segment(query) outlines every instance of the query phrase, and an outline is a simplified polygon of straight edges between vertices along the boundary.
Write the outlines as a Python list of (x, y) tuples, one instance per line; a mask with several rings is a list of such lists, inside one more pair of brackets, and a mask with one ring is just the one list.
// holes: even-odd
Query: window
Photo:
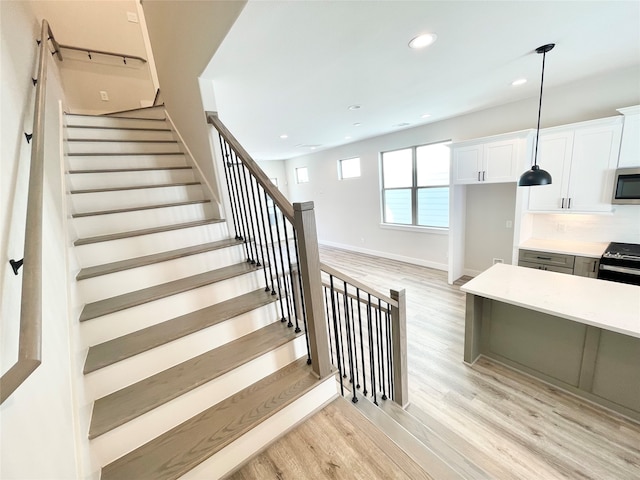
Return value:
[(343, 179), (350, 178), (360, 177), (361, 173), (360, 168), (360, 158), (349, 158), (351, 159), (338, 160), (338, 173), (339, 179)]
[(449, 228), (449, 178), (450, 156), (449, 141), (381, 153), (383, 223), (441, 228)]
[(297, 183), (308, 183), (309, 181), (308, 171), (307, 167), (300, 167), (295, 169)]

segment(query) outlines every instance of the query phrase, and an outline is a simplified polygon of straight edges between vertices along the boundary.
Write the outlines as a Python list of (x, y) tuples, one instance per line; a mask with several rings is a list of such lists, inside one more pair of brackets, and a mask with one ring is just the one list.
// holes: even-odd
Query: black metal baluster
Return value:
[(347, 369), (346, 362), (346, 357), (344, 347), (344, 335), (342, 327), (342, 304), (340, 301), (340, 293), (336, 288), (335, 292), (338, 318), (339, 333), (340, 339), (340, 352), (339, 354), (342, 359), (343, 367), (342, 378), (347, 378), (347, 374), (346, 369)]
[(331, 326), (329, 310), (329, 305), (327, 297), (327, 293), (328, 287), (323, 286), (324, 294), (324, 299), (326, 314), (327, 323), (328, 331), (328, 336), (330, 347), (331, 364), (335, 364), (334, 358), (333, 345), (333, 341), (331, 337)]
[(386, 314), (385, 312), (386, 319), (387, 331), (388, 342), (387, 340), (388, 362), (389, 396), (393, 399), (394, 386), (393, 369), (393, 364), (392, 339), (392, 335), (390, 321), (391, 323), (391, 315), (390, 306), (387, 302)]
[[(284, 237), (286, 241), (287, 259), (289, 267), (289, 275), (291, 286), (293, 309), (295, 320), (295, 332), (297, 333), (301, 331), (300, 326), (299, 328), (298, 313), (296, 303), (293, 297), (294, 290), (293, 289), (293, 283), (294, 279), (293, 276), (291, 256), (289, 242), (288, 243), (287, 221), (283, 214)], [(289, 319), (289, 325), (287, 326), (292, 326), (291, 319)]]
[(234, 229), (235, 237), (236, 241), (241, 239), (241, 237), (238, 233), (238, 224), (237, 226), (238, 219), (237, 208), (236, 203), (231, 186), (229, 178), (229, 155), (226, 149), (226, 142), (223, 141), (223, 137), (219, 134), (220, 147), (223, 157), (223, 169), (231, 206), (231, 210)]
[(358, 372), (358, 347), (356, 331), (356, 325), (353, 304), (354, 299), (351, 297), (349, 298), (350, 308), (351, 327), (352, 335), (352, 340), (354, 348), (354, 368), (355, 366), (354, 382), (356, 389), (360, 389), (359, 377)]
[(234, 159), (233, 151), (231, 151), (230, 171), (232, 175), (236, 193), (237, 194), (238, 210), (241, 220), (240, 225), (241, 223), (242, 236), (241, 238), (245, 245), (246, 261), (250, 262), (251, 253), (250, 253), (247, 236), (248, 232), (246, 224), (246, 214), (244, 202), (243, 203), (239, 181), (238, 166)]
[(338, 362), (338, 368), (340, 379), (341, 395), (344, 396), (343, 374), (342, 367), (342, 362), (341, 357), (339, 351), (339, 346), (340, 342), (339, 337), (339, 328), (337, 319), (335, 302), (334, 295), (334, 286), (333, 275), (330, 275), (330, 287), (331, 299), (333, 318), (335, 339), (336, 349), (336, 355)]
[(260, 217), (261, 221), (264, 240), (264, 252), (266, 252), (266, 259), (264, 254), (263, 256), (263, 260), (265, 263), (265, 273), (268, 268), (268, 273), (270, 281), (270, 286), (268, 281), (264, 291), (271, 291), (272, 295), (275, 295), (275, 292), (273, 284), (273, 274), (272, 263), (269, 257), (269, 253), (270, 249), (268, 243), (266, 226), (265, 221), (265, 211), (263, 208), (262, 197), (260, 194), (260, 190), (262, 187), (265, 198), (266, 198), (266, 193), (261, 185), (258, 184), (257, 187), (259, 205)]
[[(299, 256), (298, 244), (297, 237), (297, 232), (294, 226), (293, 231), (297, 270), (298, 274), (297, 274), (299, 286), (299, 291), (301, 296), (302, 314), (304, 327), (305, 331), (305, 335), (307, 350), (307, 364), (310, 365), (311, 363), (310, 347), (309, 338), (309, 334), (307, 326), (307, 321), (305, 301), (304, 291), (302, 281), (300, 265)], [(327, 321), (330, 319), (327, 315)]]
[(377, 399), (375, 376), (375, 362), (374, 347), (373, 338), (374, 332), (372, 318), (372, 313), (371, 294), (368, 293), (367, 308), (367, 314), (368, 336), (369, 346), (370, 364), (369, 368), (371, 376), (372, 391), (373, 397), (373, 403), (378, 406)]
[[(270, 239), (271, 243), (270, 252), (273, 258), (273, 263), (275, 272), (276, 284), (278, 292), (281, 314), (281, 321), (284, 321), (284, 310), (282, 294), (280, 282), (280, 276), (278, 272), (278, 267), (275, 250), (275, 246), (273, 232), (273, 228), (271, 223), (269, 220), (269, 229)], [(265, 202), (268, 206), (268, 199), (267, 194), (265, 189), (264, 191)], [(274, 295), (276, 291), (272, 291), (272, 295)]]
[(246, 182), (246, 166), (240, 161), (238, 164), (238, 173), (239, 183), (241, 187), (241, 192), (246, 220), (246, 235), (245, 239), (249, 246), (250, 258), (248, 262), (255, 266), (257, 253), (255, 250), (255, 232), (252, 233), (251, 207), (248, 188)]
[(363, 395), (367, 395), (366, 373), (365, 364), (365, 346), (363, 340), (362, 322), (361, 305), (360, 292), (359, 288), (356, 288), (357, 304), (358, 320), (360, 337), (361, 359), (361, 363), (363, 386)]
[[(282, 244), (279, 225), (278, 224), (278, 216), (276, 212), (275, 219), (275, 227), (278, 243), (278, 247), (281, 269), (283, 280), (284, 294), (287, 299), (286, 303), (287, 309), (287, 313), (289, 324), (291, 324), (291, 314), (290, 307), (288, 299), (289, 295), (286, 286), (286, 273), (283, 253), (282, 252)], [(282, 216), (283, 222), (287, 222), (283, 212), (281, 212)], [(282, 319), (281, 317), (281, 322), (285, 322), (287, 320), (284, 316), (284, 311)], [(286, 238), (285, 240), (285, 246), (286, 244)]]
[[(264, 274), (265, 288), (267, 291), (269, 283), (267, 275), (266, 263), (269, 263), (264, 258), (264, 245), (266, 241), (263, 244), (263, 236), (260, 228), (260, 224), (258, 217), (262, 215), (262, 211), (258, 209), (258, 204), (256, 201), (256, 188), (254, 188), (254, 184), (258, 186), (257, 181), (251, 174), (249, 178), (251, 187), (252, 203), (255, 216), (255, 230), (258, 233), (255, 239), (256, 249), (258, 254), (257, 259), (256, 267), (263, 267), (262, 269)], [(262, 263), (260, 260), (262, 257)]]
[(354, 372), (353, 353), (353, 346), (351, 340), (349, 306), (349, 298), (347, 293), (348, 287), (346, 281), (343, 281), (344, 295), (343, 294), (344, 305), (345, 329), (347, 344), (347, 349), (349, 365), (349, 374), (352, 392), (353, 393), (352, 402), (357, 404), (358, 400), (356, 393)]
[(383, 315), (381, 303), (381, 299), (378, 298), (378, 318), (379, 322), (378, 324), (379, 332), (378, 339), (379, 347), (380, 371), (381, 375), (380, 379), (380, 383), (382, 387), (382, 400), (387, 400), (386, 387), (385, 376), (384, 378), (385, 371), (385, 367), (384, 363), (385, 357), (384, 349), (383, 332)]
[[(251, 180), (252, 176), (249, 171), (249, 180), (247, 180), (247, 173), (248, 169), (243, 165), (243, 174), (247, 197), (247, 207), (249, 214), (249, 224), (251, 229), (253, 245), (254, 245), (255, 258), (255, 262), (251, 262), (259, 267), (264, 263), (260, 261), (260, 256), (258, 248), (259, 246), (259, 239), (256, 234), (256, 226), (253, 217), (253, 212), (255, 208), (255, 204), (251, 201), (256, 198), (250, 196), (253, 192), (253, 183)], [(249, 187), (251, 187), (251, 191), (250, 193)]]

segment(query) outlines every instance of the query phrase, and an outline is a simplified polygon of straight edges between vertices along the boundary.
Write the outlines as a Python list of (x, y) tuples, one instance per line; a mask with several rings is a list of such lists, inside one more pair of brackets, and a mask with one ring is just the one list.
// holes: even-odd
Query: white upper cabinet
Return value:
[(540, 134), (540, 142), (538, 154), (538, 164), (540, 168), (548, 171), (552, 177), (552, 184), (548, 185), (531, 187), (529, 195), (529, 211), (598, 212), (611, 211), (611, 195), (620, 144), (622, 126), (621, 117), (612, 117), (604, 119), (542, 130)]
[(618, 167), (623, 168), (640, 167), (640, 106), (626, 107), (617, 110), (624, 115), (624, 119), (620, 152), (619, 154)]
[(453, 184), (465, 184), (515, 182), (527, 167), (527, 139), (531, 139), (531, 131), (493, 137), (453, 144), (452, 180)]

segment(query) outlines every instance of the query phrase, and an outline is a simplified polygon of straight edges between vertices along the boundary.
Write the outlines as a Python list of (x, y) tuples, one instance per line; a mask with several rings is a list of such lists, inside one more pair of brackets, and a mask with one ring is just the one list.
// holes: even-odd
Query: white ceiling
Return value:
[[(556, 42), (556, 48), (546, 55), (545, 90), (586, 77), (640, 64), (640, 2), (634, 1), (313, 1), (274, 1), (250, 0), (204, 72), (202, 77), (212, 79), (220, 118), (256, 160), (285, 159), (310, 153), (313, 144), (318, 150), (539, 95), (542, 56), (535, 53), (535, 47)], [(424, 31), (438, 34), (437, 42), (424, 50), (410, 50), (407, 45), (410, 39)], [(529, 80), (524, 86), (513, 87), (510, 82), (523, 76)], [(347, 110), (354, 103), (362, 106), (357, 110)]]

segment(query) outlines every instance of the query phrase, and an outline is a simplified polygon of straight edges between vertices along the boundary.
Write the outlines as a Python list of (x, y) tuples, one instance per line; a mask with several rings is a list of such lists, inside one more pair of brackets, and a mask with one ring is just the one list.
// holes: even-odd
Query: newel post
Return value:
[(404, 409), (408, 404), (408, 383), (407, 350), (406, 315), (406, 298), (405, 289), (398, 291), (390, 290), (390, 297), (398, 302), (398, 307), (392, 306), (391, 311), (392, 361), (393, 359), (393, 400)]
[(320, 263), (313, 201), (312, 202), (294, 203), (294, 224), (297, 234), (300, 259), (300, 271), (304, 293), (304, 301), (306, 312), (309, 342), (313, 372), (323, 379), (332, 373), (329, 352), (328, 334), (325, 321), (323, 302)]

